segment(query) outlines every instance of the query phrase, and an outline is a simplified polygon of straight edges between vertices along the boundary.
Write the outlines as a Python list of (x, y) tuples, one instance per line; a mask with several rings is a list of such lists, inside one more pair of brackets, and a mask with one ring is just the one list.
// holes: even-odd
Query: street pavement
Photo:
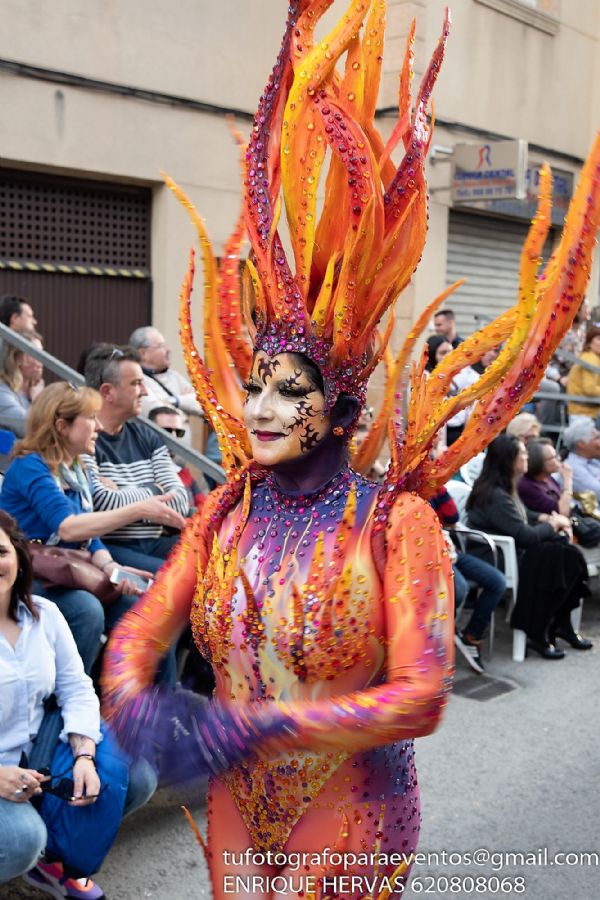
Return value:
[[(598, 697), (600, 693), (600, 594), (585, 602), (582, 631), (597, 640), (593, 651), (569, 651), (565, 661), (546, 661), (532, 655), (521, 665), (510, 660), (511, 633), (499, 615), (493, 659), (486, 663), (486, 677), (473, 676), (460, 656), (457, 660), (456, 692), (452, 695), (442, 726), (435, 735), (417, 741), (417, 758), (422, 794), (423, 823), (418, 864), (413, 867), (412, 887), (404, 895), (410, 898), (522, 897), (526, 900), (593, 900), (600, 895), (600, 865), (577, 864), (576, 854), (590, 850), (600, 855), (600, 777)], [(205, 804), (199, 793), (163, 791), (125, 823), (98, 879), (109, 900), (197, 900), (212, 897), (202, 853), (179, 807), (185, 801), (203, 830), (206, 826)], [(16, 880), (0, 888), (1, 900), (40, 900), (44, 895)], [(512, 857), (504, 866), (503, 853), (528, 854), (521, 859)], [(543, 859), (546, 865), (533, 865), (533, 860)], [(476, 855), (478, 866), (466, 854)], [(563, 852), (574, 856), (553, 858)]]

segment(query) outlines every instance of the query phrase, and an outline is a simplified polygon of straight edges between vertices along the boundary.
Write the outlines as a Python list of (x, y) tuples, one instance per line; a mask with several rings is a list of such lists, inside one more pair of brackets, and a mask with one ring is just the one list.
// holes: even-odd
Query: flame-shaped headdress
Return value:
[[(409, 107), (414, 29), (410, 36), (400, 89), (400, 122), (387, 147), (373, 124), (381, 70), (386, 3), (354, 0), (342, 20), (322, 42), (313, 43), (315, 25), (332, 0), (292, 3), (282, 50), (261, 100), (246, 155), (245, 220), (254, 256), (256, 299), (254, 345), (272, 355), (283, 352), (303, 352), (319, 366), (325, 381), (327, 402), (331, 405), (341, 390), (363, 399), (367, 380), (372, 371), (376, 326), (412, 276), (424, 247), (427, 214), (424, 164), (431, 132), (427, 122), (427, 108), (443, 55), (450, 22), (447, 14), (443, 32), (423, 79), (412, 115)], [(292, 274), (277, 228), (280, 185), (283, 193), (296, 272)], [(332, 153), (320, 217), (317, 211), (317, 187), (328, 147)], [(407, 151), (398, 170), (390, 163), (390, 151), (401, 136)], [(338, 74), (335, 65), (346, 54), (344, 75)]]
[[(368, 378), (381, 359), (387, 361), (388, 389), (374, 433), (359, 455), (360, 468), (366, 469), (380, 448), (387, 423), (393, 461), (386, 480), (428, 495), (496, 435), (534, 392), (560, 339), (572, 323), (585, 290), (600, 217), (600, 141), (597, 137), (572, 200), (559, 246), (540, 276), (540, 252), (550, 224), (551, 176), (546, 167), (541, 176), (539, 206), (522, 254), (519, 296), (515, 306), (448, 354), (429, 380), (423, 381), (423, 363), (413, 366), (406, 432), (400, 420), (396, 394), (403, 393), (405, 365), (435, 309), (458, 283), (439, 296), (418, 319), (395, 361), (387, 349), (394, 321), (390, 314), (383, 336), (376, 327), (407, 284), (421, 256), (426, 235), (427, 203), (424, 166), (433, 126), (427, 123), (427, 110), (448, 35), (449, 15), (412, 107), (410, 90), (415, 26), (410, 29), (400, 80), (398, 123), (386, 145), (374, 125), (383, 49), (386, 0), (352, 0), (342, 19), (324, 40), (314, 43), (315, 26), (334, 0), (295, 0), (291, 3), (282, 46), (257, 112), (250, 141), (244, 151), (244, 199), (241, 217), (218, 266), (203, 221), (185, 195), (169, 178), (167, 182), (191, 214), (199, 236), (205, 272), (205, 365), (192, 341), (189, 306), (194, 267), (193, 254), (183, 288), (180, 321), (185, 357), (198, 397), (219, 438), (225, 469), (231, 476), (251, 458), (249, 439), (241, 419), (241, 392), (235, 369), (243, 380), (249, 373), (253, 348), (269, 353), (301, 352), (315, 362), (323, 374), (329, 409), (342, 390), (363, 401)], [(462, 408), (476, 404), (460, 439), (436, 462), (428, 454), (437, 431)], [(452, 375), (504, 341), (506, 346), (478, 382), (457, 395), (451, 395)], [(295, 270), (291, 268), (278, 229), (283, 197)], [(242, 280), (237, 266), (245, 228), (252, 251)], [(323, 201), (317, 204), (317, 189), (328, 151), (330, 156)], [(389, 155), (401, 139), (406, 152), (398, 169)], [(345, 55), (344, 73), (337, 72), (336, 63)], [(243, 334), (243, 318), (252, 344)]]

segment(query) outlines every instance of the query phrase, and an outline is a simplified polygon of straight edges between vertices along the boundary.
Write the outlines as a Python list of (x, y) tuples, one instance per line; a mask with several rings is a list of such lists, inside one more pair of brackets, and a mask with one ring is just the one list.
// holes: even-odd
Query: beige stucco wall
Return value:
[[(186, 216), (160, 181), (159, 171), (165, 169), (182, 184), (205, 216), (218, 253), (237, 215), (240, 194), (238, 153), (223, 116), (53, 84), (0, 72), (0, 164), (116, 180), (137, 181), (154, 186), (152, 270), (154, 289), (154, 321), (173, 345), (177, 345), (176, 300), (192, 235)], [(52, 0), (0, 0), (0, 57), (135, 87), (163, 92), (252, 112), (277, 52), (287, 9), (286, 0), (175, 0)], [(557, 11), (560, 25), (554, 37), (474, 0), (452, 0), (453, 26), (443, 70), (434, 96), (438, 119), (527, 140), (556, 153), (583, 158), (600, 119), (600, 4), (593, 0), (538, 0), (538, 7)], [(390, 0), (381, 106), (394, 106), (405, 37), (411, 17), (417, 15), (416, 73), (420, 74), (435, 43), (443, 20), (444, 0)], [(414, 316), (444, 286), (449, 194), (442, 189), (449, 179), (449, 165), (441, 163), (428, 169), (432, 187), (429, 240), (421, 267), (401, 303), (398, 333), (404, 332)], [(433, 142), (451, 146), (458, 140), (478, 140), (451, 128), (438, 128)], [(337, 0), (322, 31), (347, 4)], [(379, 119), (381, 130), (389, 134), (393, 119)], [(554, 155), (562, 169), (576, 167)], [(240, 120), (245, 135), (251, 124)]]

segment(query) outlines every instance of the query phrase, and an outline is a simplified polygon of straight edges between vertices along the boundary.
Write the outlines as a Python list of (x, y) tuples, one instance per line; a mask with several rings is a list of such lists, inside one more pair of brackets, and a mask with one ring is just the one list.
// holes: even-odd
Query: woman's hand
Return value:
[(45, 388), (45, 384), (44, 380), (40, 378), (38, 381), (30, 385), (29, 392), (29, 398), (32, 403)]
[[(145, 592), (141, 589), (132, 581), (126, 579), (121, 582), (124, 594), (129, 596), (132, 595), (137, 596), (141, 595)], [(120, 566), (121, 571), (128, 572), (148, 580), (152, 581), (154, 577), (152, 573), (147, 571), (128, 566)]]
[(569, 518), (556, 512), (553, 512), (550, 518), (550, 523), (554, 527), (556, 531), (563, 531), (570, 530), (571, 526), (571, 523)]
[(95, 802), (100, 791), (101, 785), (95, 766), (94, 762), (86, 757), (79, 757), (74, 761), (73, 770), (74, 792), (74, 798), (70, 804), (74, 806), (82, 806), (89, 805)]
[(26, 802), (33, 796), (41, 793), (40, 784), (48, 778), (37, 771), (16, 766), (0, 766), (0, 797), (11, 802)]
[(158, 495), (139, 502), (138, 507), (140, 511), (140, 518), (155, 523), (182, 530), (186, 524), (186, 519), (174, 509), (168, 506), (169, 501), (175, 498), (175, 493), (167, 493), (169, 494)]
[(566, 462), (561, 462), (558, 467), (558, 471), (562, 480), (563, 485), (564, 489), (568, 491), (572, 491), (573, 479), (572, 467)]
[[(132, 574), (148, 580), (152, 580), (154, 575), (150, 572), (133, 567), (120, 565), (115, 561), (110, 559), (103, 565), (99, 566), (110, 579), (113, 572), (116, 568), (121, 572), (129, 572)], [(121, 591), (121, 593), (127, 596), (139, 596), (145, 592), (132, 580), (124, 578), (115, 585), (115, 589)]]

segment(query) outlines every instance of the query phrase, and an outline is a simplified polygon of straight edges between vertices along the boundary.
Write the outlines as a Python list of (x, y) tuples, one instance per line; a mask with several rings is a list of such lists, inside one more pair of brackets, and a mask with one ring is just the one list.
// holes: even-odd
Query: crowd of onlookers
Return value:
[[(470, 460), (457, 477), (465, 481), (470, 489), (466, 503), (465, 525), (480, 533), (510, 536), (514, 539), (518, 564), (519, 585), (510, 625), (526, 633), (528, 649), (551, 661), (565, 658), (564, 644), (576, 650), (590, 650), (593, 644), (574, 629), (571, 615), (589, 592), (587, 563), (582, 548), (600, 547), (600, 432), (597, 427), (600, 393), (600, 326), (589, 323), (590, 311), (584, 300), (572, 326), (560, 344), (539, 388), (544, 396), (515, 417), (484, 453)], [(483, 672), (482, 641), (494, 610), (504, 597), (506, 586), (489, 544), (473, 535), (471, 540), (453, 530), (460, 516), (450, 492), (443, 491), (431, 500), (449, 537), (453, 559), (457, 611), (470, 593), (473, 608), (466, 626), (456, 630), (455, 644), (474, 671)], [(443, 358), (461, 343), (452, 310), (443, 310), (434, 317), (435, 333), (428, 338), (425, 349), (426, 371), (432, 374)], [(497, 347), (472, 366), (466, 366), (453, 378), (451, 392), (458, 393), (475, 382), (498, 355)], [(469, 408), (452, 417), (446, 425), (446, 444), (452, 444), (460, 435), (469, 416)], [(552, 436), (541, 437), (543, 426)], [(564, 462), (558, 452), (565, 452)]]
[[(96, 686), (104, 637), (147, 586), (177, 542), (190, 514), (202, 504), (209, 486), (171, 453), (159, 433), (143, 420), (148, 418), (175, 437), (190, 443), (190, 417), (201, 415), (191, 384), (170, 366), (169, 349), (157, 328), (143, 327), (135, 330), (127, 346), (97, 343), (83, 353), (80, 367), (86, 386), (63, 381), (44, 385), (42, 363), (8, 341), (3, 342), (0, 369), (0, 428), (16, 440), (4, 467), (0, 502), (0, 885), (21, 873), (32, 884), (53, 896), (103, 898), (102, 890), (91, 879), (79, 852), (61, 845), (54, 819), (45, 814), (48, 798), (55, 796), (75, 809), (98, 802), (102, 818), (95, 831), (115, 835), (121, 818), (145, 802), (156, 788), (156, 775), (143, 761), (128, 765), (122, 797), (117, 810), (103, 793), (96, 770), (108, 756), (106, 734), (103, 742)], [(0, 321), (38, 349), (44, 348), (32, 307), (24, 298), (9, 296), (0, 300)], [(174, 685), (177, 678), (177, 646), (167, 649), (157, 676), (159, 682)], [(72, 746), (71, 779), (60, 779), (57, 769), (63, 729)], [(47, 710), (48, 697), (55, 695), (61, 724), (52, 734), (54, 711)], [(197, 671), (207, 687), (211, 680), (198, 657)], [(80, 846), (83, 835), (74, 828)], [(39, 774), (49, 768), (52, 778)], [(188, 649), (189, 635), (181, 639)]]
[[(33, 703), (37, 724), (46, 721), (43, 699), (55, 691), (63, 714), (65, 734), (93, 736), (73, 745), (75, 764), (71, 801), (80, 806), (93, 801), (98, 785), (93, 762), (101, 723), (94, 689), (103, 639), (149, 583), (172, 549), (193, 510), (200, 508), (212, 483), (182, 463), (145, 419), (189, 444), (202, 413), (189, 380), (171, 367), (169, 347), (156, 327), (136, 328), (125, 347), (100, 342), (85, 350), (78, 365), (86, 386), (62, 381), (44, 385), (42, 363), (5, 340), (0, 362), (0, 428), (15, 436), (0, 490), (0, 690), (4, 694), (0, 735), (0, 834), (14, 825), (15, 845), (8, 855), (0, 850), (0, 883), (28, 869), (30, 882), (56, 896), (102, 898), (102, 890), (81, 871), (50, 853), (34, 865), (48, 839), (46, 826), (28, 799), (52, 789), (14, 748), (33, 750), (19, 720), (19, 706)], [(600, 545), (600, 525), (595, 518), (600, 496), (600, 433), (596, 427), (597, 406), (586, 398), (600, 397), (600, 327), (587, 325), (588, 313), (584, 303), (574, 326), (562, 342), (541, 386), (549, 396), (513, 419), (506, 431), (461, 470), (470, 491), (461, 529), (459, 509), (448, 488), (430, 500), (444, 528), (454, 568), (456, 607), (467, 623), (456, 628), (456, 646), (474, 672), (484, 672), (482, 645), (494, 611), (507, 592), (501, 559), (492, 557), (488, 543), (471, 540), (464, 527), (515, 538), (520, 582), (510, 624), (526, 633), (528, 649), (551, 661), (565, 657), (564, 644), (581, 651), (593, 646), (572, 627), (571, 614), (587, 593), (588, 569), (580, 548)], [(38, 349), (44, 348), (32, 307), (24, 298), (9, 296), (0, 300), (0, 321)], [(442, 359), (461, 343), (452, 310), (443, 310), (434, 317), (435, 332), (426, 342), (426, 371), (433, 374)], [(86, 553), (86, 577), (69, 583), (48, 566), (48, 548)], [(133, 767), (125, 814), (145, 801), (157, 785), (150, 772)], [(453, 377), (452, 390), (458, 392), (476, 382), (501, 349), (495, 348)], [(467, 408), (449, 420), (435, 452), (459, 438), (471, 412)], [(167, 650), (156, 680), (173, 686), (178, 678), (176, 647)], [(372, 409), (362, 412), (357, 439), (365, 438), (373, 418)], [(220, 461), (214, 433), (207, 433), (205, 455)], [(569, 425), (562, 428), (560, 393), (573, 395), (568, 404)], [(23, 666), (28, 670), (29, 695), (23, 694)], [(378, 463), (372, 474), (381, 478), (386, 468)], [(543, 424), (553, 437), (540, 437)], [(569, 453), (562, 462), (556, 446)]]

